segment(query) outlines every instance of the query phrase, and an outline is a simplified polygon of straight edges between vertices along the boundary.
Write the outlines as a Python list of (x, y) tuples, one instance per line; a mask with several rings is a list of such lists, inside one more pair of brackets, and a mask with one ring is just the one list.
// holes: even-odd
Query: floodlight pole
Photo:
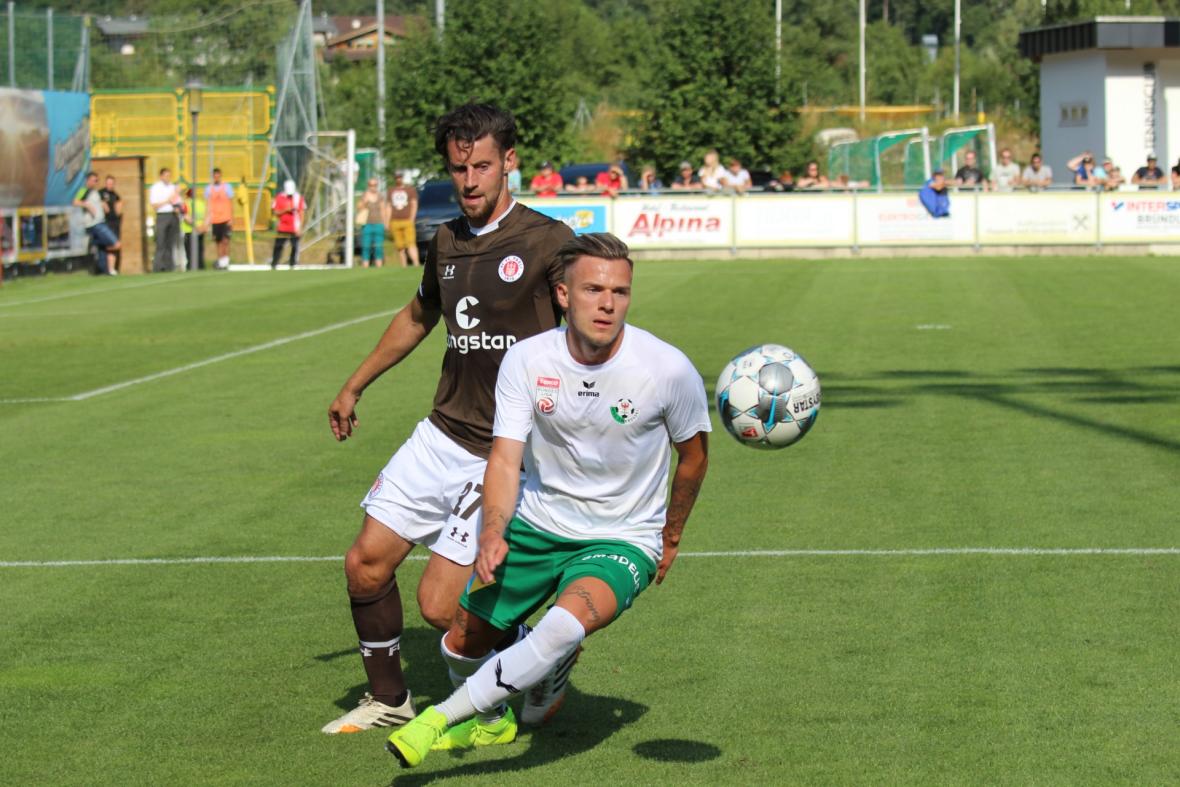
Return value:
[(961, 22), (961, 0), (955, 0), (954, 9), (954, 61), (953, 94), (953, 114), (956, 122), (960, 114), (960, 74)]
[(377, 94), (377, 119), (379, 147), (384, 148), (386, 127), (385, 104), (385, 23), (384, 0), (377, 0), (376, 5), (377, 27), (376, 61), (377, 72), (376, 76)]
[(775, 40), (776, 44), (775, 75), (775, 95), (776, 103), (780, 102), (781, 64), (782, 38), (782, 0), (775, 0)]
[(196, 183), (197, 177), (198, 139), (198, 117), (202, 107), (202, 87), (200, 82), (192, 79), (188, 84), (189, 107), (192, 119), (192, 137), (190, 143), (192, 148), (190, 181), (189, 185), (191, 189), (189, 224), (191, 228), (189, 244), (189, 261), (192, 271), (197, 271), (200, 267), (198, 252), (199, 229), (197, 213), (197, 197), (198, 191)]
[(16, 88), (15, 69), (15, 25), (14, 21), (15, 9), (15, 2), (10, 0), (7, 4), (8, 42), (8, 59), (9, 87)]
[(861, 124), (865, 123), (866, 107), (866, 48), (865, 44), (866, 28), (866, 0), (860, 0), (859, 5), (859, 119)]
[(445, 0), (435, 0), (435, 12), (436, 34), (441, 41), (445, 24), (446, 8), (446, 4)]
[(50, 92), (54, 90), (54, 52), (53, 29), (53, 8), (49, 6), (46, 10), (47, 48), (47, 88)]

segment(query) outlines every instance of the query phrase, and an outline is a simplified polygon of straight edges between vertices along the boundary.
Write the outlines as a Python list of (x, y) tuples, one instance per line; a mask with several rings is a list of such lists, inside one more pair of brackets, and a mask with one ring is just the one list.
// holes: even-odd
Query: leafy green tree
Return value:
[(804, 154), (793, 148), (800, 124), (787, 85), (776, 95), (772, 12), (768, 3), (748, 3), (741, 0), (658, 0), (652, 4), (652, 29), (658, 45), (649, 51), (650, 69), (639, 103), (640, 117), (633, 130), (633, 142), (627, 151), (633, 160), (652, 163), (662, 172), (670, 174), (680, 159), (699, 160), (708, 149), (717, 147), (724, 157), (736, 156), (749, 168), (774, 168), (784, 163), (797, 164)]
[(568, 61), (563, 45), (566, 36), (553, 4), (537, 0), (474, 0), (449, 5), (444, 34), (440, 39), (427, 26), (416, 29), (393, 52), (388, 83), (386, 159), (394, 167), (420, 166), (435, 171), (439, 164), (433, 145), (431, 125), (444, 111), (470, 100), (493, 102), (513, 112), (517, 120), (519, 135), (518, 154), (526, 168), (537, 158), (563, 159), (572, 149), (571, 123), (577, 100), (562, 70)]

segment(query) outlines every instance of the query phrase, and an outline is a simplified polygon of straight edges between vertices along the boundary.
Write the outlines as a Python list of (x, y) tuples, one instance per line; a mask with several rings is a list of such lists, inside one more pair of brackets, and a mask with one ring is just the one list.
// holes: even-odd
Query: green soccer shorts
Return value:
[(617, 603), (614, 619), (631, 606), (635, 599), (651, 582), (658, 566), (639, 547), (617, 540), (572, 540), (539, 530), (519, 517), (513, 517), (506, 530), (505, 538), (509, 548), (506, 558), (494, 572), (495, 582), (483, 586), (474, 574), (460, 600), (461, 606), (499, 629), (507, 629), (525, 620), (553, 596), (581, 577), (594, 577), (607, 583), (614, 593)]

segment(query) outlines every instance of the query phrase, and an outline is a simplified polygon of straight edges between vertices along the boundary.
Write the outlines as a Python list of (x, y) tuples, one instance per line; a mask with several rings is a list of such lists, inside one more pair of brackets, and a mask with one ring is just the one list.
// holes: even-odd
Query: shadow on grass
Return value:
[[(395, 774), (391, 785), (409, 787), (428, 784), (437, 779), (488, 778), (500, 775), (505, 783), (512, 782), (514, 772), (544, 766), (598, 747), (620, 729), (637, 721), (648, 710), (647, 706), (621, 698), (585, 694), (570, 686), (560, 714), (544, 728), (528, 731), (508, 747), (457, 753), (435, 752), (426, 762), (438, 770), (423, 773), (404, 771)], [(517, 751), (514, 757), (493, 759), (495, 752)], [(399, 770), (396, 759), (389, 756), (391, 769)], [(449, 760), (455, 767), (446, 767)], [(686, 741), (681, 744), (696, 745)]]
[(1112, 407), (1142, 405), (1172, 405), (1180, 401), (1180, 366), (1152, 366), (1131, 368), (1053, 367), (1019, 368), (1006, 373), (979, 374), (958, 370), (889, 370), (863, 376), (834, 373), (820, 378), (832, 382), (824, 386), (824, 409), (872, 409), (901, 407), (916, 396), (947, 396), (977, 400), (1035, 417), (1052, 419), (1079, 428), (1173, 452), (1180, 452), (1180, 442), (1145, 430), (1126, 427), (1106, 422), (1097, 417), (1065, 412), (1050, 403), (1028, 401), (1028, 396), (1055, 396), (1057, 401)]
[(632, 750), (638, 755), (644, 758), (661, 762), (676, 763), (689, 763), (704, 762), (715, 759), (720, 756), (721, 751), (717, 746), (703, 742), (681, 739), (659, 739), (636, 744)]

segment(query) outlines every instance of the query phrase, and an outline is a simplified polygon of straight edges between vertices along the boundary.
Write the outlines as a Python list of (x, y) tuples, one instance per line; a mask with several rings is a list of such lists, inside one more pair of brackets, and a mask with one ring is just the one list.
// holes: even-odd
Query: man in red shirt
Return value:
[(564, 184), (561, 175), (554, 171), (553, 165), (548, 160), (541, 164), (539, 174), (533, 177), (530, 184), (530, 188), (539, 197), (556, 197), (563, 188)]
[(602, 196), (614, 197), (618, 195), (619, 191), (628, 189), (628, 184), (627, 179), (620, 165), (616, 164), (612, 164), (607, 171), (601, 172), (596, 176), (595, 185), (601, 190)]
[(294, 180), (286, 180), (282, 192), (275, 197), (272, 203), (272, 212), (278, 221), (277, 232), (274, 244), (271, 265), (272, 269), (276, 269), (285, 244), (290, 240), (291, 250), (289, 262), (291, 269), (295, 267), (298, 261), (298, 249), (306, 203), (304, 199), (297, 191)]

